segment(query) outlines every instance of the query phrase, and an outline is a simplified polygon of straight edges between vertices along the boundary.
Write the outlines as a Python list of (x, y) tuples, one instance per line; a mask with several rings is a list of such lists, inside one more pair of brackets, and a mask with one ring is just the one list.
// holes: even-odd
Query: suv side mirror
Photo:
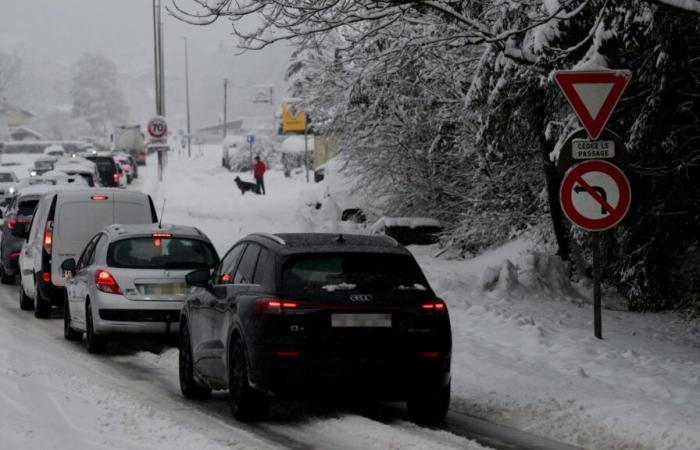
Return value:
[(16, 237), (26, 240), (28, 239), (29, 235), (29, 230), (26, 223), (16, 223), (14, 227), (11, 231), (11, 234)]
[(185, 278), (187, 285), (191, 286), (202, 287), (207, 288), (211, 286), (210, 281), (210, 273), (209, 269), (199, 269), (194, 271), (187, 274)]
[(76, 267), (76, 263), (75, 259), (71, 258), (64, 260), (61, 265), (61, 269), (65, 272), (63, 273), (68, 273), (72, 276), (74, 275)]

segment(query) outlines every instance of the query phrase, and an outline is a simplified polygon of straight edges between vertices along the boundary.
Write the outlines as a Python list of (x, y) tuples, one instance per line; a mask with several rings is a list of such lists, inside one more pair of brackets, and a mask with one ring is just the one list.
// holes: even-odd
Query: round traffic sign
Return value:
[(590, 231), (601, 231), (609, 229), (619, 223), (625, 216), (630, 207), (631, 199), (631, 189), (628, 179), (616, 165), (602, 160), (589, 160), (573, 166), (565, 175), (560, 187), (560, 201), (562, 209), (567, 218), (577, 226)]
[(147, 129), (149, 135), (154, 138), (159, 139), (164, 137), (167, 133), (168, 128), (167, 123), (163, 117), (154, 117), (148, 122)]

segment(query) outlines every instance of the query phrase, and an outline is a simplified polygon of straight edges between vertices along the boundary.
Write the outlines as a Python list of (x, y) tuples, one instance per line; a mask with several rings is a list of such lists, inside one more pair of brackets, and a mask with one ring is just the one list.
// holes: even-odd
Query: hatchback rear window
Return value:
[(19, 202), (18, 209), (18, 215), (23, 216), (29, 216), (33, 215), (35, 209), (40, 199), (32, 199), (30, 200), (24, 200)]
[(111, 267), (147, 269), (168, 269), (172, 270), (206, 268), (213, 268), (218, 262), (218, 258), (212, 246), (206, 242), (194, 239), (178, 238), (143, 237), (139, 238), (126, 239), (114, 242), (109, 247), (107, 257), (107, 264)]
[(415, 290), (424, 291), (429, 289), (424, 276), (414, 259), (410, 256), (406, 255), (364, 253), (360, 254), (329, 254), (297, 257), (292, 259), (285, 264), (282, 271), (282, 284), (287, 292), (314, 291), (321, 291), (330, 292), (359, 289), (386, 290), (390, 289), (403, 290)]

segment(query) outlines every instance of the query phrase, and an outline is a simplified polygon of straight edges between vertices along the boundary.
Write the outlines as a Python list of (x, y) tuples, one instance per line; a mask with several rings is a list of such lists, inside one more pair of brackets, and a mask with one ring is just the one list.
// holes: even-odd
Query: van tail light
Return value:
[(95, 281), (97, 289), (104, 292), (114, 294), (121, 294), (120, 289), (116, 281), (112, 275), (108, 272), (103, 270), (98, 270), (95, 274)]
[(283, 314), (289, 310), (296, 309), (300, 306), (297, 302), (290, 300), (274, 298), (258, 298), (256, 301), (255, 313), (259, 315), (262, 314)]
[(422, 310), (428, 312), (436, 312), (434, 313), (445, 312), (447, 309), (445, 304), (441, 299), (437, 299), (431, 302), (422, 304), (421, 307)]
[(44, 232), (43, 243), (43, 247), (45, 252), (50, 256), (52, 251), (53, 235), (53, 221), (47, 221)]

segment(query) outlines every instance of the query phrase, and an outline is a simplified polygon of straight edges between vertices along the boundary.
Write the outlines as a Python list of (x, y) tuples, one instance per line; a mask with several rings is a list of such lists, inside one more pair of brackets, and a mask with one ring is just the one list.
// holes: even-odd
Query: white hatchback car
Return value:
[(90, 240), (77, 262), (72, 258), (61, 264), (68, 278), (66, 285), (67, 303), (64, 309), (64, 337), (69, 340), (79, 340), (85, 331), (87, 349), (91, 354), (103, 351), (109, 334), (126, 333), (176, 333), (179, 329), (179, 313), (189, 289), (185, 281), (185, 275), (193, 270), (204, 268), (213, 269), (218, 263), (218, 256), (208, 237), (196, 228), (186, 226), (149, 224), (145, 225), (112, 225), (105, 228)]

